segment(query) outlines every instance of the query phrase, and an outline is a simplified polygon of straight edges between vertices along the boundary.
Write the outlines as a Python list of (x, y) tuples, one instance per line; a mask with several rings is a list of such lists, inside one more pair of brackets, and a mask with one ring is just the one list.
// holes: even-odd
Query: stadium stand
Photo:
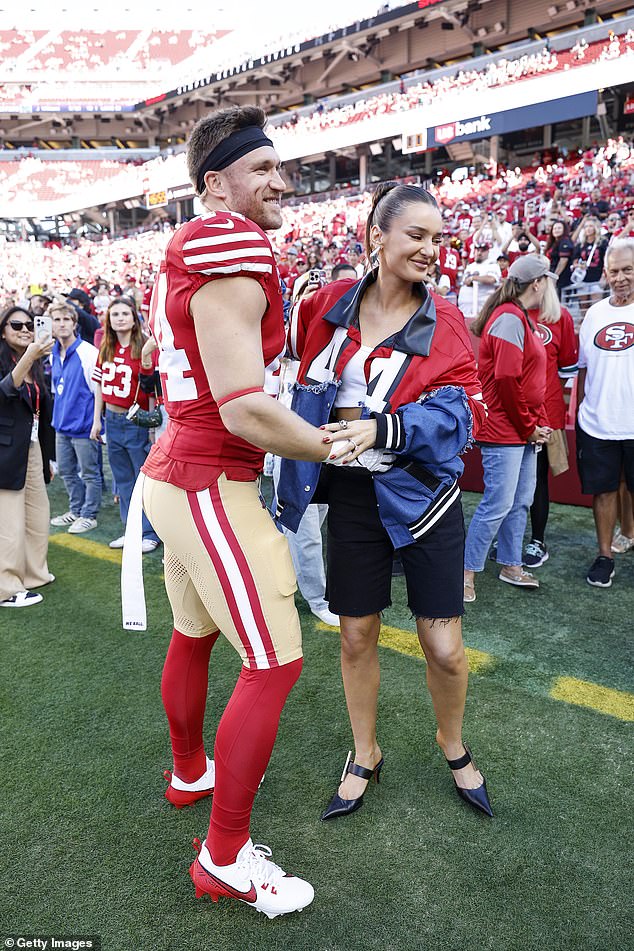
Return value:
[(557, 72), (568, 71), (579, 66), (617, 58), (623, 55), (634, 56), (634, 31), (629, 30), (622, 36), (613, 33), (606, 39), (589, 44), (583, 39), (575, 43), (567, 50), (554, 52), (546, 48), (535, 54), (506, 59), (491, 63), (484, 69), (457, 70), (455, 75), (431, 82), (421, 81), (401, 92), (373, 95), (342, 107), (332, 106), (317, 107), (310, 116), (294, 116), (289, 120), (275, 118), (271, 119), (281, 144), (286, 136), (292, 137), (303, 131), (317, 131), (358, 122), (375, 115), (396, 112), (406, 112), (415, 107), (428, 106), (449, 93), (466, 90), (483, 91), (502, 86), (508, 86), (526, 79), (547, 73), (553, 78)]

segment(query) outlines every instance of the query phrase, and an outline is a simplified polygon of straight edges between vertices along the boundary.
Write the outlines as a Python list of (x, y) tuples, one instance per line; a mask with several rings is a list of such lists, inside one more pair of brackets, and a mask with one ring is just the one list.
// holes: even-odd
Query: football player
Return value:
[[(254, 107), (224, 109), (198, 121), (188, 144), (188, 170), (207, 212), (181, 227), (169, 242), (152, 295), (150, 325), (160, 348), (159, 368), (169, 424), (144, 464), (143, 507), (165, 546), (165, 582), (174, 617), (174, 629), (163, 672), (162, 697), (169, 723), (174, 766), (166, 796), (178, 808), (214, 792), (208, 835), (189, 871), (198, 895), (228, 896), (247, 903), (271, 917), (301, 909), (313, 901), (312, 885), (283, 871), (269, 859), (270, 850), (252, 843), (249, 828), (254, 797), (271, 755), (282, 707), (302, 668), (301, 632), (293, 596), (296, 584), (286, 538), (277, 531), (257, 489), (265, 451), (292, 458), (322, 461), (330, 454), (322, 433), (264, 392), (264, 383), (284, 348), (283, 298), (272, 248), (265, 232), (281, 226), (281, 197), (285, 187), (277, 153), (264, 131), (265, 113)], [(236, 686), (218, 726), (213, 761), (206, 756), (202, 733), (210, 654), (221, 630), (238, 652), (243, 664)]]

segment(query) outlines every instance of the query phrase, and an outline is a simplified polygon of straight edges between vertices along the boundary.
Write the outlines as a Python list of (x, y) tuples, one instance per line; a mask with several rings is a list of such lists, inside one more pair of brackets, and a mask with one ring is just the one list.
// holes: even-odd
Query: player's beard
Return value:
[[(227, 202), (230, 209), (244, 215), (248, 219), (254, 222), (263, 230), (276, 230), (282, 225), (281, 206), (274, 191), (268, 194), (254, 194), (238, 188), (232, 188), (227, 197)], [(271, 201), (266, 199), (276, 199)]]

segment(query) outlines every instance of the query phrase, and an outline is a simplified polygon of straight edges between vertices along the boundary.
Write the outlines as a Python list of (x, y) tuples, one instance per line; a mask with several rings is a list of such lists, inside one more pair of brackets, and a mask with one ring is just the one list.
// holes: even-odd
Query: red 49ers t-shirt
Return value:
[[(238, 213), (220, 211), (208, 213), (187, 223), (176, 232), (168, 245), (154, 289), (151, 303), (150, 326), (160, 348), (159, 365), (164, 401), (169, 420), (167, 429), (152, 449), (142, 470), (151, 477), (196, 492), (213, 484), (222, 472), (235, 481), (252, 481), (262, 469), (264, 453), (225, 428), (210, 387), (199, 350), (190, 306), (191, 298), (207, 282), (236, 276), (249, 277), (258, 282), (265, 293), (267, 306), (260, 325), (264, 366), (273, 372), (284, 347), (285, 335), (280, 280), (271, 245), (265, 233), (253, 222)], [(212, 332), (215, 315), (210, 311), (208, 318)]]

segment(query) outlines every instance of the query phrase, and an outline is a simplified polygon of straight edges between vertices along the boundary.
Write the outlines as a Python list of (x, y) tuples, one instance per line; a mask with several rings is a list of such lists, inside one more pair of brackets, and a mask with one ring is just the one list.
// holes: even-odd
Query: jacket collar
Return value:
[[(422, 282), (420, 288), (422, 302), (419, 307), (401, 330), (380, 345), (387, 345), (400, 352), (421, 356), (429, 356), (436, 325), (436, 310), (433, 298)], [(366, 290), (376, 279), (376, 271), (372, 270), (340, 297), (340, 298), (322, 318), (335, 325), (348, 328), (358, 324), (360, 302)]]
[[(77, 334), (76, 337), (72, 344), (67, 349), (65, 353), (65, 360), (74, 353), (77, 348), (81, 342), (81, 338)], [(61, 346), (58, 340), (56, 340), (54, 346), (53, 352), (61, 361)]]

